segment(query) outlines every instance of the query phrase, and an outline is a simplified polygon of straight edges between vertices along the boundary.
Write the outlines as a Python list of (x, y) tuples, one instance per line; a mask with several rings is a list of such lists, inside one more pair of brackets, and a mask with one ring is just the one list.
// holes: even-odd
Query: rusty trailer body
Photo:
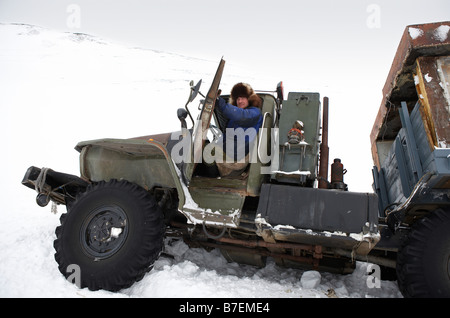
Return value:
[(374, 188), (379, 198), (379, 213), (382, 238), (376, 249), (394, 251), (397, 255), (397, 275), (400, 288), (405, 296), (425, 296), (450, 297), (450, 234), (450, 197), (450, 22), (406, 26), (383, 90), (383, 98), (370, 136), (374, 166), (373, 170)]
[(428, 208), (417, 203), (418, 188), (433, 184), (433, 191), (441, 191), (443, 195), (434, 194), (443, 198), (442, 205), (449, 204), (445, 199), (450, 185), (449, 155), (450, 151), (450, 42), (449, 36), (450, 22), (408, 26), (404, 33), (383, 90), (383, 99), (370, 136), (374, 166), (375, 184), (380, 201), (381, 215), (385, 216), (385, 209), (393, 210), (393, 205), (397, 205), (396, 211), (402, 206), (408, 224), (412, 224), (416, 216), (437, 208), (440, 203), (436, 200)]

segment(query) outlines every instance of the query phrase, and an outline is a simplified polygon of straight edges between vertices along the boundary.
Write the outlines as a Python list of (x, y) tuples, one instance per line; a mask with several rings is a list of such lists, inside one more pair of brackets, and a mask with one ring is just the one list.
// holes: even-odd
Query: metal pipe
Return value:
[[(308, 252), (313, 253), (313, 257), (318, 259), (322, 258), (322, 246), (318, 245), (309, 245), (296, 243), (280, 242), (273, 243), (267, 242), (263, 240), (244, 240), (226, 237), (220, 237), (215, 239), (215, 241), (223, 243), (232, 244), (238, 245), (244, 248), (256, 248), (260, 247), (265, 248), (277, 248), (284, 249), (303, 250)], [(181, 228), (186, 228), (188, 225), (172, 221), (170, 225)], [(197, 242), (201, 244), (206, 243), (203, 241), (198, 241), (194, 239), (192, 242)], [(222, 247), (225, 245), (219, 245)]]
[(327, 182), (328, 172), (329, 151), (328, 142), (328, 123), (329, 105), (329, 101), (328, 97), (323, 97), (323, 109), (322, 132), (322, 141), (320, 147), (320, 153), (319, 176), (319, 188), (328, 188), (328, 180)]
[[(193, 241), (202, 246), (230, 250), (243, 253), (254, 254), (272, 257), (277, 258), (281, 258), (286, 259), (300, 263), (313, 265), (314, 268), (318, 268), (319, 263), (319, 259), (311, 256), (296, 256), (288, 254), (283, 254), (269, 251), (269, 250), (256, 249), (252, 249), (244, 247), (229, 245), (223, 244), (225, 245), (218, 244), (213, 242), (199, 241)], [(186, 241), (191, 242), (187, 239)]]
[(216, 240), (223, 243), (235, 244), (251, 248), (257, 247), (274, 248), (283, 248), (298, 249), (305, 250), (311, 252), (317, 252), (318, 248), (315, 247), (317, 246), (292, 243), (279, 242), (273, 243), (268, 242), (261, 240), (257, 240), (253, 241), (247, 240), (232, 239), (232, 238), (223, 237)]
[(333, 251), (335, 254), (353, 259), (364, 262), (367, 262), (383, 266), (390, 268), (396, 268), (396, 260), (385, 258), (379, 256), (369, 255), (360, 255), (354, 254), (350, 251), (345, 250), (341, 249), (337, 249)]

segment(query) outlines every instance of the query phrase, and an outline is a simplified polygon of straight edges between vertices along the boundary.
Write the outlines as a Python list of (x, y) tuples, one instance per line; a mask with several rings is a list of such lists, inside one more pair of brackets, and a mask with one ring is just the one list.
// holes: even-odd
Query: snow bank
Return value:
[(12, 216), (8, 217), (1, 229), (2, 239), (2, 258), (0, 262), (0, 297), (87, 297), (91, 298), (104, 297), (216, 298), (328, 298), (331, 290), (334, 297), (344, 298), (375, 297), (401, 297), (395, 282), (381, 281), (381, 288), (369, 288), (367, 282), (370, 277), (367, 273), (368, 263), (358, 262), (355, 272), (350, 275), (340, 275), (282, 268), (277, 266), (273, 260), (269, 258), (266, 267), (260, 268), (232, 263), (228, 263), (218, 250), (207, 251), (197, 248), (190, 248), (182, 241), (166, 241), (165, 253), (155, 264), (153, 269), (142, 280), (131, 287), (116, 293), (101, 291), (92, 292), (86, 289), (80, 289), (65, 280), (58, 270), (54, 257), (53, 242), (55, 238), (54, 230), (59, 224), (59, 216), (66, 210), (60, 207), (57, 217), (50, 213), (50, 207), (42, 208), (35, 207), (30, 204), (18, 204)]

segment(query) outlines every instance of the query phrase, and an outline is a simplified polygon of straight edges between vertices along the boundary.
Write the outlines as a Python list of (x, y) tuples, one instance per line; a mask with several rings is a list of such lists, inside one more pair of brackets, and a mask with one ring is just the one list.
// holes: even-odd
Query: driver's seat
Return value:
[[(250, 153), (244, 158), (244, 162), (225, 162), (226, 160), (224, 156), (224, 162), (220, 163), (216, 163), (221, 177), (240, 178), (245, 178), (249, 175), (244, 173), (249, 167), (250, 159)], [(228, 120), (219, 109), (218, 107), (214, 107), (214, 113), (216, 120), (216, 122), (222, 132), (226, 130)], [(229, 101), (229, 94), (224, 96), (220, 96), (227, 102)], [(260, 97), (263, 103), (264, 100)]]

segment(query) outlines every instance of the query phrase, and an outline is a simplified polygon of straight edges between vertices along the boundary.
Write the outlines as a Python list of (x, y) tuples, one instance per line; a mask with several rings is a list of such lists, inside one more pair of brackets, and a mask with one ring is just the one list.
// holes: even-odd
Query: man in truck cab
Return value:
[(249, 162), (249, 154), (257, 138), (258, 131), (262, 124), (263, 118), (261, 111), (262, 101), (249, 84), (240, 82), (233, 86), (228, 104), (223, 98), (219, 97), (215, 105), (228, 121), (227, 122), (225, 131), (219, 141), (223, 144), (223, 162), (217, 162), (219, 172), (222, 177), (228, 176), (231, 177), (241, 175), (245, 170)]

